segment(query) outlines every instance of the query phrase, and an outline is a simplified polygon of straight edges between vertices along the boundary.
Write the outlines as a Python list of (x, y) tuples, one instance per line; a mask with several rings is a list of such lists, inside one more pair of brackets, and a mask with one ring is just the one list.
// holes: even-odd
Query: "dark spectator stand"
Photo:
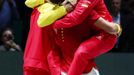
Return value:
[(23, 69), (22, 64), (23, 66), (23, 61), (22, 56), (23, 58), (23, 53), (21, 52), (0, 52), (0, 75), (23, 75)]

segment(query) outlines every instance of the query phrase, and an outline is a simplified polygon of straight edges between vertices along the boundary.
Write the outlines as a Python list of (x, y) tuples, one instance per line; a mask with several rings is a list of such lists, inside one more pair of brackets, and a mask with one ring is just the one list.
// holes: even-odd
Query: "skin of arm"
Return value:
[(106, 20), (101, 17), (94, 23), (95, 25), (96, 26), (111, 34), (119, 35), (117, 34), (121, 35), (119, 34), (123, 31), (122, 30), (120, 26), (121, 25), (115, 24), (117, 23), (110, 22)]

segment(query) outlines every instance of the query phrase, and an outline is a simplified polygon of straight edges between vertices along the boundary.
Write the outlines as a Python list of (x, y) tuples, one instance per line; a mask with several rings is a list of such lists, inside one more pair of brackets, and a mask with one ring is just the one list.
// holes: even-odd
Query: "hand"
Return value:
[(5, 41), (5, 45), (9, 47), (12, 47), (12, 40), (7, 40), (9, 41)]
[(117, 31), (117, 36), (119, 37), (121, 35), (122, 31), (121, 25), (115, 23), (115, 24)]
[(74, 7), (77, 3), (77, 0), (69, 0), (69, 1)]
[(64, 5), (69, 3), (74, 6), (77, 4), (77, 0), (63, 0), (65, 1), (61, 4)]
[(20, 46), (16, 44), (13, 40), (8, 40), (10, 41), (6, 41), (6, 45), (8, 45), (8, 47), (13, 48), (19, 51), (21, 51), (21, 50)]
[(71, 12), (74, 8), (70, 3), (62, 5), (66, 8), (67, 12)]
[(114, 29), (114, 32), (110, 33), (116, 35), (118, 37), (121, 35), (122, 31), (121, 25), (120, 25), (116, 23), (111, 23)]
[(66, 8), (67, 12), (71, 12), (74, 8), (77, 2), (77, 0), (66, 0), (61, 4)]

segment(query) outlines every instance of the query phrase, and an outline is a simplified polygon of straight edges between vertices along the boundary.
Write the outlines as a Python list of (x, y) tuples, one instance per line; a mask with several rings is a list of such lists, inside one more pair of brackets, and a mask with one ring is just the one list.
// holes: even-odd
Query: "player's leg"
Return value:
[(88, 60), (90, 60), (96, 58), (96, 57), (109, 51), (114, 45), (116, 41), (116, 36), (103, 32), (101, 34), (94, 36), (88, 40), (87, 40), (81, 44), (79, 48), (77, 50), (74, 56), (74, 58), (68, 72), (68, 75), (81, 75), (85, 69), (89, 62), (90, 63), (92, 62)]
[[(93, 37), (83, 42), (76, 51), (71, 65), (68, 72), (68, 75), (81, 75), (84, 71), (88, 64), (93, 62), (93, 60), (92, 60), (94, 56), (95, 55), (91, 52), (95, 52), (93, 51), (94, 49), (95, 48), (100, 44), (102, 40), (99, 40), (95, 37), (97, 36), (93, 36)], [(90, 60), (92, 61), (89, 61)]]

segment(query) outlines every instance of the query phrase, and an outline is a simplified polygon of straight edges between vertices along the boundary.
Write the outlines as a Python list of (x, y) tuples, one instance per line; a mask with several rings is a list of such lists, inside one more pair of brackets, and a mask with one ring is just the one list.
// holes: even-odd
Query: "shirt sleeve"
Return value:
[(41, 4), (45, 3), (45, 0), (26, 0), (25, 3), (26, 6), (30, 8), (33, 8)]
[(83, 21), (88, 15), (89, 17), (89, 13), (90, 14), (92, 10), (99, 1), (100, 0), (80, 0), (77, 4), (75, 8), (72, 12), (67, 14), (64, 18), (61, 19), (56, 21), (53, 25), (53, 27), (58, 29), (61, 28), (67, 28), (75, 26), (83, 22)]
[(92, 10), (89, 16), (88, 21), (89, 23), (94, 24), (98, 19), (99, 18), (101, 17), (97, 12), (96, 10)]

